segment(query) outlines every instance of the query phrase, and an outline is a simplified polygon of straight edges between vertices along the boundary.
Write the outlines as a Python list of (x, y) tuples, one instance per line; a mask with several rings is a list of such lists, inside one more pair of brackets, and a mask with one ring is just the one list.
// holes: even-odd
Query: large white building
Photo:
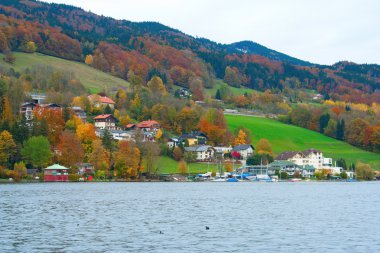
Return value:
[(290, 151), (284, 152), (277, 156), (275, 160), (280, 161), (286, 160), (300, 166), (312, 166), (317, 169), (322, 169), (325, 167), (331, 167), (332, 163), (332, 159), (330, 158), (325, 158), (324, 159), (323, 154), (320, 150), (312, 149), (307, 149), (309, 150), (301, 151)]
[(192, 153), (194, 154), (194, 158), (198, 161), (209, 161), (213, 160), (215, 152), (214, 148), (208, 145), (198, 145), (200, 146), (198, 146), (184, 147), (185, 153)]

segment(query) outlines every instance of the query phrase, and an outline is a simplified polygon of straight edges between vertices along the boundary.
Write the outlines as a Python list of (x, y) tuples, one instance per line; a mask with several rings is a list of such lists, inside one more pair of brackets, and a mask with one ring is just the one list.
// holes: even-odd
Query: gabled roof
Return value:
[(207, 139), (208, 138), (206, 134), (202, 132), (196, 131), (192, 131), (194, 132), (182, 134), (179, 138), (180, 142), (181, 141), (188, 139), (195, 139), (199, 137), (203, 137)]
[(297, 154), (301, 152), (295, 151), (286, 151), (284, 152), (283, 152), (276, 157), (275, 160), (287, 160), (294, 157)]
[(95, 99), (96, 99), (97, 102), (108, 104), (115, 104), (115, 102), (110, 98), (106, 96), (93, 95), (89, 95), (88, 97), (90, 100)]
[(137, 126), (139, 128), (150, 128), (154, 125), (158, 125), (160, 124), (156, 121), (154, 120), (150, 120), (148, 121), (144, 121), (140, 122)]
[(235, 151), (241, 151), (246, 150), (250, 148), (252, 148), (254, 151), (254, 147), (252, 145), (248, 144), (243, 144), (235, 146), (232, 150)]
[(47, 170), (67, 170), (69, 169), (65, 167), (58, 164), (53, 164), (55, 165), (50, 166), (44, 169)]
[(115, 117), (111, 114), (101, 114), (103, 115), (99, 115), (94, 118), (94, 120), (99, 119), (106, 119), (110, 117), (114, 118)]
[(212, 148), (211, 146), (207, 145), (200, 145), (196, 146), (186, 147), (184, 148), (186, 152), (202, 152), (206, 151), (210, 148)]
[(323, 153), (319, 150), (315, 149), (307, 149), (309, 150), (301, 151), (287, 151), (283, 152), (279, 155), (277, 156), (275, 160), (287, 160), (292, 158), (296, 155), (299, 154), (303, 157), (307, 157), (309, 154), (314, 153)]

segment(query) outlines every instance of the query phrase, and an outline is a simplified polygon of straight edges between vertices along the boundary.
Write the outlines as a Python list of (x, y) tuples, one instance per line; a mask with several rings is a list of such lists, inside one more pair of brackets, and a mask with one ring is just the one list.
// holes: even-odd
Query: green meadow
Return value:
[(344, 158), (348, 164), (353, 163), (362, 162), (370, 164), (375, 170), (380, 170), (380, 154), (365, 151), (361, 149), (352, 146), (346, 143), (323, 135), (319, 133), (302, 128), (286, 124), (270, 119), (257, 117), (234, 115), (226, 115), (229, 128), (233, 131), (240, 126), (243, 126), (251, 130), (254, 146), (262, 138), (266, 138), (271, 142), (273, 150), (276, 155), (284, 151), (299, 151), (311, 148), (320, 149), (326, 157), (331, 157), (334, 159)]
[(95, 68), (90, 67), (83, 63), (66, 60), (59, 58), (45, 55), (38, 53), (29, 54), (27, 53), (15, 52), (16, 61), (13, 65), (6, 63), (2, 60), (3, 56), (4, 55), (0, 54), (0, 66), (7, 68), (12, 68), (18, 72), (34, 66), (49, 66), (56, 70), (70, 72), (74, 73), (77, 79), (79, 79), (83, 85), (93, 93), (101, 91), (104, 89), (106, 90), (115, 87), (126, 87), (129, 85), (127, 81), (95, 69)]

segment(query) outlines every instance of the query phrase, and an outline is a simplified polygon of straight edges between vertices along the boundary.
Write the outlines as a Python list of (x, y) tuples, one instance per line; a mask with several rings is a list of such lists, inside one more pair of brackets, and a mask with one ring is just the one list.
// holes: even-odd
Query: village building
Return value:
[(89, 174), (93, 174), (95, 170), (94, 166), (90, 163), (78, 163), (79, 164), (76, 164), (77, 169), (78, 167), (78, 174), (80, 175)]
[(206, 145), (208, 139), (207, 135), (201, 132), (195, 131), (190, 132), (192, 133), (187, 133), (183, 134), (178, 138), (179, 142), (183, 144), (183, 146), (189, 146), (202, 145)]
[(72, 109), (75, 115), (81, 119), (83, 123), (86, 123), (87, 121), (87, 115), (84, 110), (80, 107), (72, 107)]
[(223, 147), (219, 146), (220, 147), (214, 147), (216, 153), (219, 154), (223, 155), (231, 153), (231, 152), (233, 148), (231, 146), (227, 147)]
[(116, 118), (111, 114), (101, 114), (103, 115), (99, 115), (94, 118), (95, 124), (95, 128), (100, 129), (116, 130)]
[(169, 138), (167, 144), (168, 147), (170, 148), (174, 148), (181, 145), (180, 144), (180, 143), (178, 138)]
[(20, 114), (24, 116), (27, 121), (29, 121), (33, 119), (33, 112), (35, 108), (38, 105), (33, 102), (26, 102), (22, 104), (20, 110)]
[(304, 166), (308, 165), (312, 166), (317, 169), (321, 169), (323, 168), (324, 160), (323, 154), (321, 151), (314, 149), (307, 149), (309, 150), (301, 151), (287, 151), (282, 153), (275, 158), (275, 160), (280, 161), (284, 161), (284, 160), (292, 162), (300, 166)]
[(54, 164), (54, 165), (48, 167), (44, 169), (44, 181), (47, 182), (67, 182), (69, 181), (68, 174), (69, 169), (65, 167), (58, 164)]
[(186, 147), (184, 149), (185, 153), (193, 153), (194, 157), (197, 161), (212, 161), (214, 157), (215, 152), (214, 148), (208, 145), (200, 145), (196, 146)]
[[(129, 131), (121, 130), (115, 129), (117, 130), (108, 130), (110, 135), (111, 135), (113, 140), (117, 140), (119, 141), (123, 140), (130, 141), (135, 141), (135, 132), (133, 131)], [(96, 136), (100, 138), (102, 138), (104, 135), (105, 129), (96, 129), (95, 132)]]
[(242, 144), (235, 146), (232, 150), (232, 152), (236, 152), (240, 154), (241, 159), (246, 160), (249, 156), (253, 156), (254, 152), (254, 147), (252, 145), (248, 144)]
[(45, 104), (46, 98), (46, 94), (40, 93), (30, 93), (28, 94), (30, 97), (32, 102), (36, 104), (42, 105)]
[(107, 105), (112, 109), (114, 109), (115, 102), (110, 98), (106, 96), (104, 96), (93, 94), (94, 95), (89, 95), (88, 98), (93, 105), (94, 107), (99, 108), (106, 107)]
[(147, 121), (143, 121), (138, 124), (137, 123), (137, 128), (140, 129), (145, 132), (150, 132), (155, 133), (160, 129), (160, 125), (157, 121), (153, 120), (149, 120)]

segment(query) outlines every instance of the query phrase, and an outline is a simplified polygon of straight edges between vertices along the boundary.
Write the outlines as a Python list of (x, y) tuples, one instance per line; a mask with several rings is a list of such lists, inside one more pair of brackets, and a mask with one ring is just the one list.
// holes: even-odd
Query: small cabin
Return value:
[(69, 170), (69, 169), (65, 167), (58, 164), (54, 164), (54, 165), (48, 167), (44, 169), (44, 181), (47, 182), (68, 182), (69, 180), (68, 174)]

